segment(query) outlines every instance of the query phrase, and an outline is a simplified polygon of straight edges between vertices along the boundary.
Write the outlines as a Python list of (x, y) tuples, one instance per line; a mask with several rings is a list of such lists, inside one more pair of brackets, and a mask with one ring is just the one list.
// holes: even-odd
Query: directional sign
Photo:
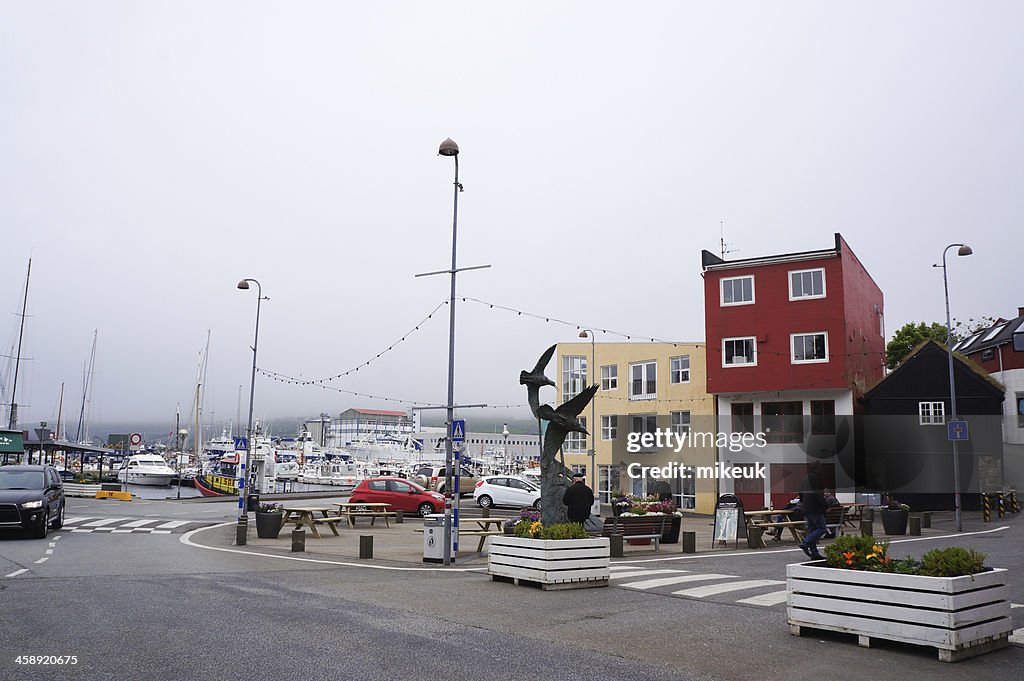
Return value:
[(452, 443), (461, 443), (465, 442), (465, 437), (466, 427), (464, 419), (458, 419), (452, 421), (451, 436)]
[(952, 420), (947, 423), (947, 432), (949, 441), (966, 441), (969, 439), (968, 434), (968, 424), (966, 421), (958, 420)]

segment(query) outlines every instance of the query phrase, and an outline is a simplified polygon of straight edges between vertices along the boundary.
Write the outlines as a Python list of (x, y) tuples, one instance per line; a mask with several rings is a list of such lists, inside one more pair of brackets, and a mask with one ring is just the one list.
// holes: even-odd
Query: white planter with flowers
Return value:
[(610, 574), (610, 540), (605, 537), (578, 539), (545, 540), (504, 536), (491, 537), (488, 553), (488, 573), (493, 581), (510, 581), (536, 583), (546, 590), (608, 586)]
[(940, 661), (953, 662), (1007, 646), (1013, 627), (1008, 599), (1007, 570), (998, 568), (976, 574), (956, 577), (940, 577), (855, 570), (827, 567), (824, 562), (791, 564), (787, 567), (788, 621), (792, 634), (800, 636), (803, 628), (821, 629), (856, 634), (860, 646), (870, 647), (871, 639), (877, 638), (937, 648)]

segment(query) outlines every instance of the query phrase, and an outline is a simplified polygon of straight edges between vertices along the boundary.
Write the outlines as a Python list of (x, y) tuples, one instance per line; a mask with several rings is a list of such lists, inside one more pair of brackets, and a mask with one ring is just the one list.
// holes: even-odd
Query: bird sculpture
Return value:
[(588, 434), (587, 429), (583, 427), (578, 418), (579, 415), (591, 400), (599, 388), (599, 385), (595, 384), (583, 390), (570, 400), (555, 408), (545, 404), (538, 407), (537, 413), (538, 417), (549, 422), (544, 441), (544, 449), (558, 450), (564, 442), (565, 438), (569, 432), (577, 432)]
[(539, 393), (540, 388), (546, 386), (557, 386), (544, 372), (556, 349), (557, 345), (552, 345), (543, 353), (532, 371), (521, 370), (519, 381), (521, 385), (527, 385), (528, 401), (532, 412), (537, 419), (542, 418), (538, 412), (540, 406)]

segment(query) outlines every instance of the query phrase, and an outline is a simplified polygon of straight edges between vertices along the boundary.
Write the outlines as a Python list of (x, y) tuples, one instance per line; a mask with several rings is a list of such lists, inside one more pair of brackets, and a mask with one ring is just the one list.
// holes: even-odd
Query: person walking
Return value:
[(594, 502), (594, 495), (591, 489), (585, 484), (585, 475), (580, 472), (572, 473), (573, 484), (566, 489), (562, 501), (567, 507), (567, 516), (570, 522), (585, 524), (590, 517), (591, 508)]
[(821, 466), (820, 461), (815, 460), (808, 467), (808, 476), (801, 488), (800, 501), (806, 522), (806, 536), (799, 546), (812, 560), (824, 560), (817, 548), (817, 542), (827, 531), (825, 517), (826, 504), (821, 477)]

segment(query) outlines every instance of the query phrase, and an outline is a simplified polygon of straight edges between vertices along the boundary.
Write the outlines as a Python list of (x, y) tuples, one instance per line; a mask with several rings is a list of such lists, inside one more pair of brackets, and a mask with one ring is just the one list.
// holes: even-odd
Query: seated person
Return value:
[[(777, 522), (796, 521), (803, 520), (802, 507), (799, 496), (789, 501), (784, 510), (792, 511), (788, 516), (784, 514), (778, 514), (773, 517), (773, 522)], [(779, 527), (769, 529), (768, 534), (772, 537), (772, 541), (781, 541), (782, 532), (784, 528)]]

